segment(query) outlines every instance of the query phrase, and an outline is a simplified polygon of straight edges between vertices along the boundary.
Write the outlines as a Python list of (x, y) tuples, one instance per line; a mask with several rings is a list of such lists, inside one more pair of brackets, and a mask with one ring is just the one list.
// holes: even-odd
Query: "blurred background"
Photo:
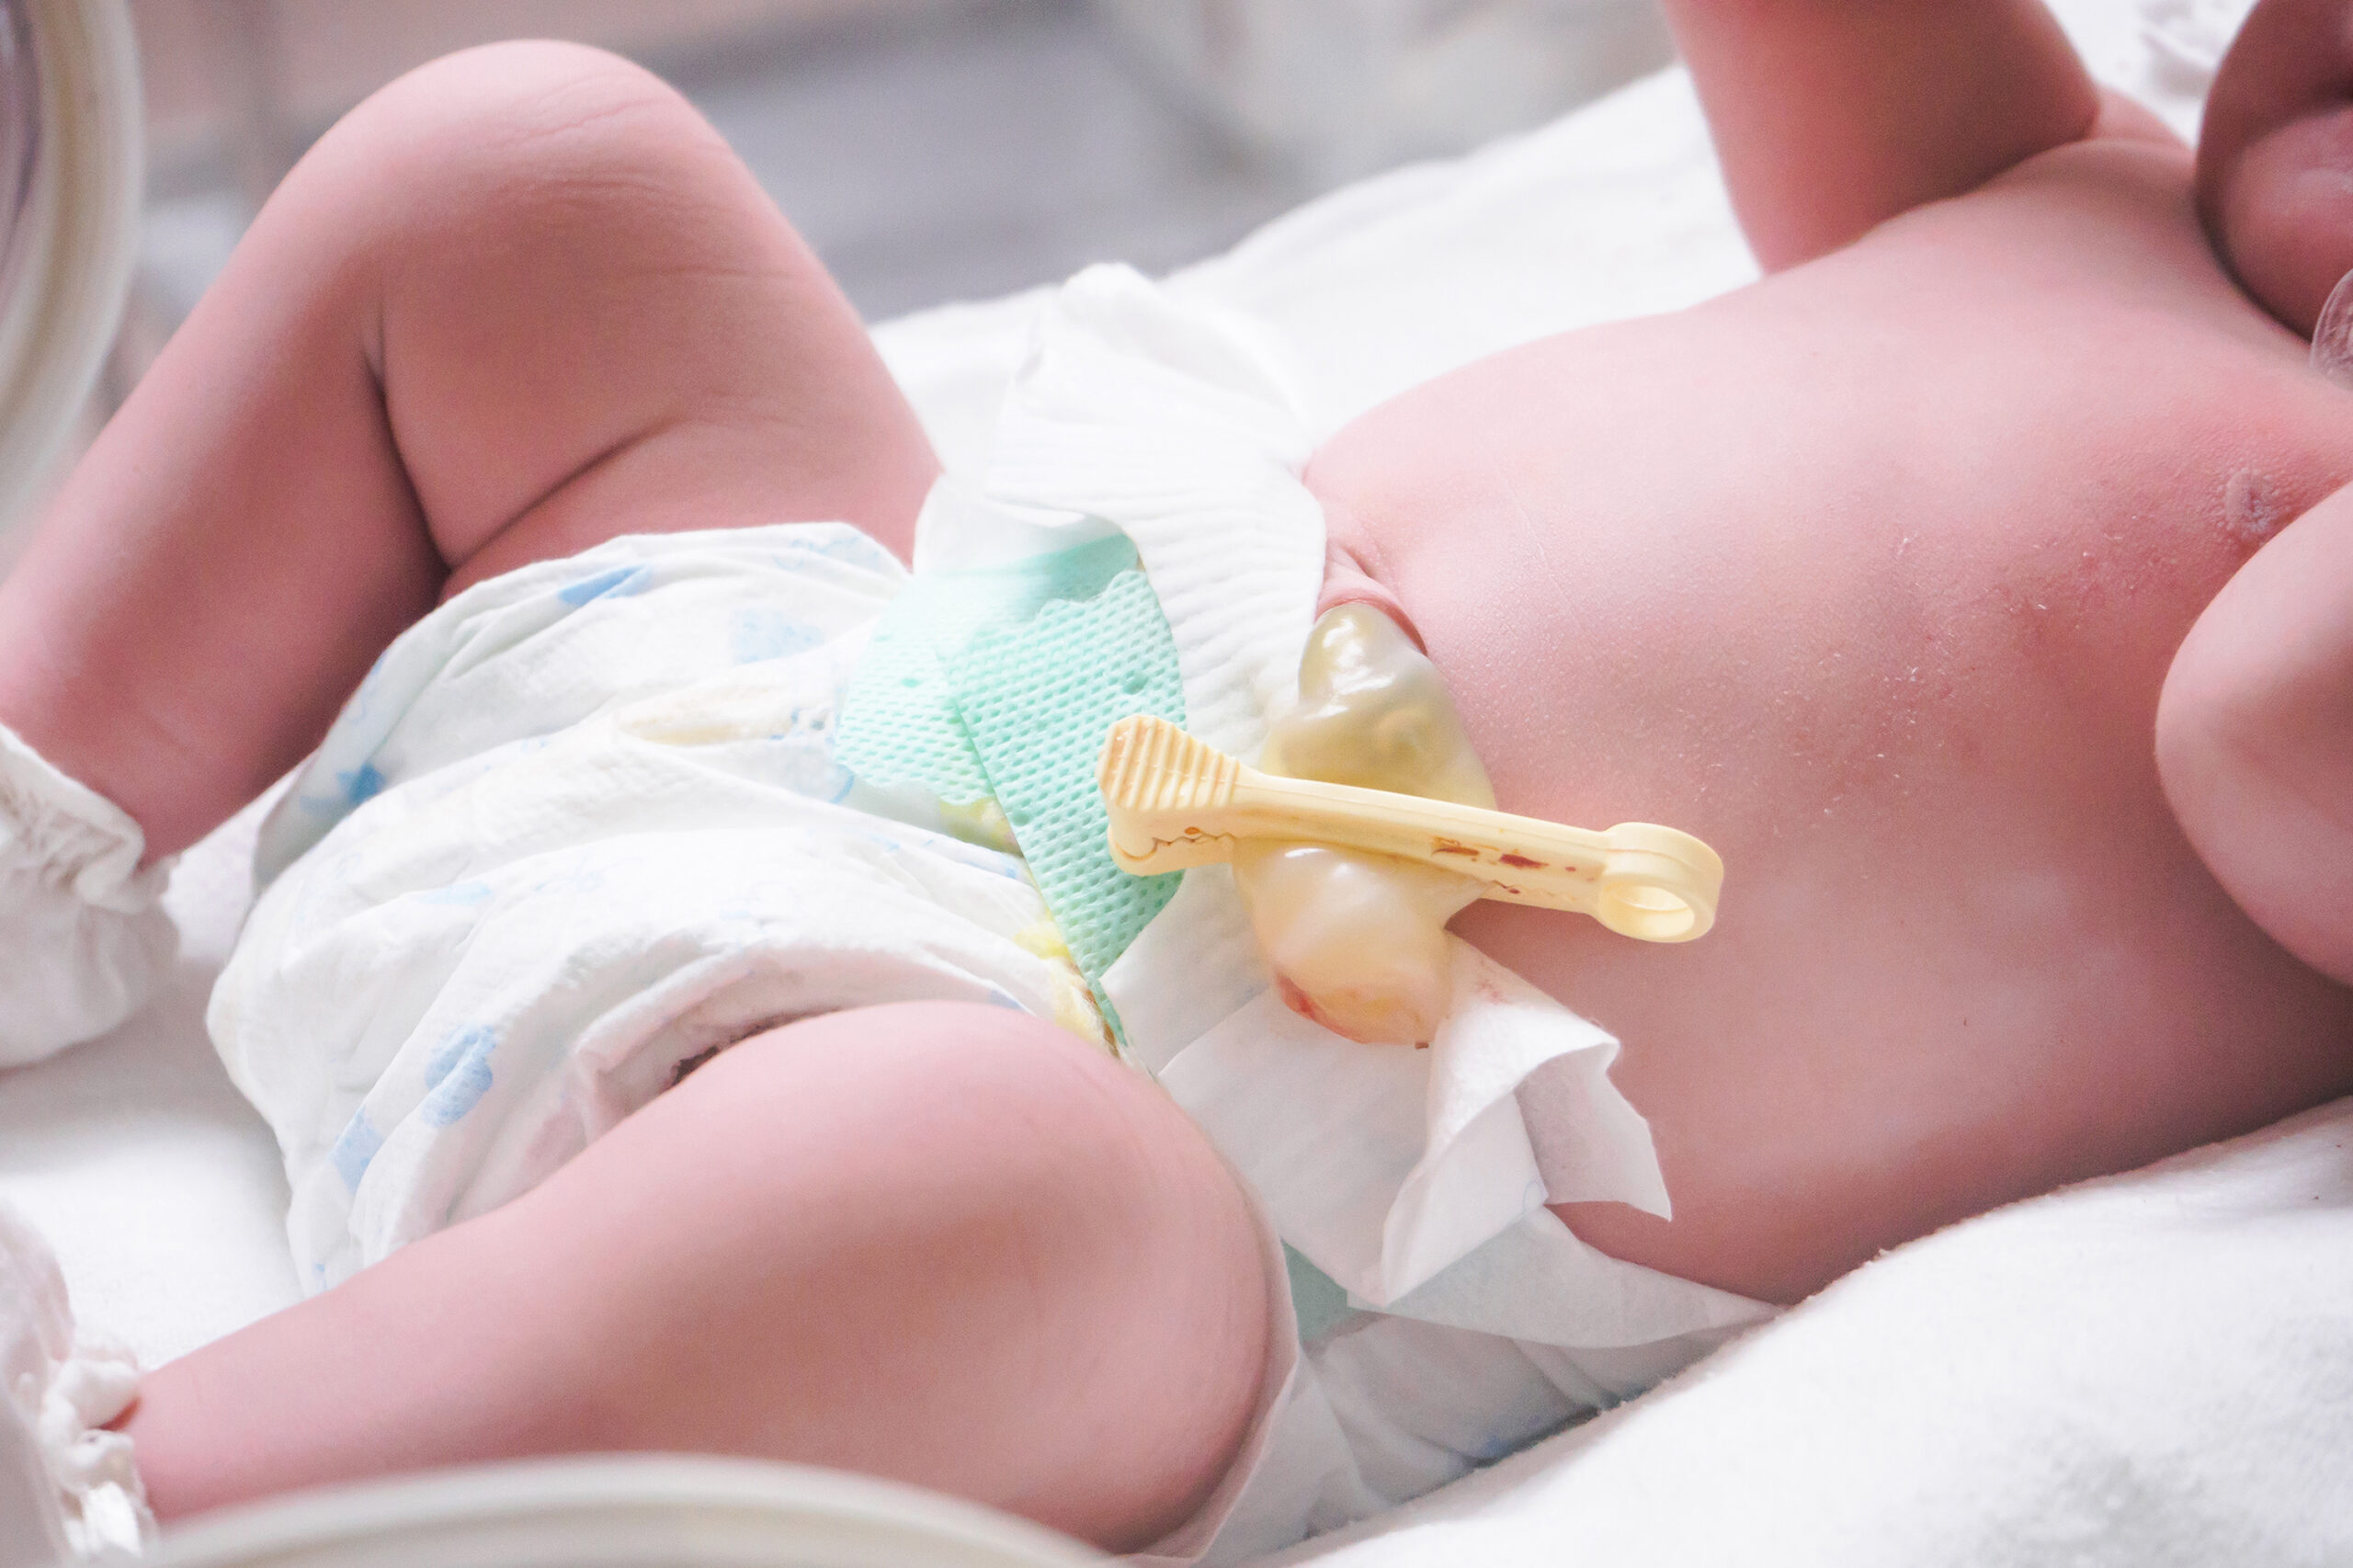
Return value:
[[(1221, 252), (1264, 222), (1347, 181), (1416, 158), (1447, 155), (1540, 123), (1668, 62), (1672, 48), (1653, 0), (130, 0), (145, 97), (146, 184), (131, 295), (112, 352), (40, 490), (56, 483), (221, 270), (259, 204), (318, 134), (378, 86), (441, 53), (505, 38), (561, 37), (608, 48), (645, 65), (684, 91), (727, 138), (871, 320), (1058, 280), (1094, 260), (1122, 260), (1156, 273)], [(21, 550), (39, 505), (0, 520), (0, 573)]]
[(1090, 262), (1120, 259), (1157, 273), (1216, 254), (1305, 199), (1402, 162), (1456, 153), (1554, 117), (1669, 62), (1672, 48), (1653, 0), (126, 0), (141, 62), (146, 167), (129, 305), (92, 394), (72, 412), (61, 445), (25, 430), (0, 433), (53, 453), (0, 506), (0, 574), (19, 554), (43, 501), (220, 271), (257, 208), (318, 134), (381, 85), (441, 53), (501, 39), (555, 36), (629, 55), (680, 88), (711, 119), (819, 253), (869, 321), (1059, 280)]
[(1552, 116), (1668, 61), (1670, 45), (1649, 0), (132, 0), (149, 110), (149, 191), (132, 319), (109, 376), (118, 395), (210, 280), (257, 204), (315, 135), (377, 85), (441, 52), (501, 38), (550, 35), (596, 43), (639, 60), (685, 91), (732, 142), (871, 319), (1055, 279), (1095, 259), (1122, 259), (1156, 272), (1215, 252), (1302, 199), (1399, 161), (1460, 151)]

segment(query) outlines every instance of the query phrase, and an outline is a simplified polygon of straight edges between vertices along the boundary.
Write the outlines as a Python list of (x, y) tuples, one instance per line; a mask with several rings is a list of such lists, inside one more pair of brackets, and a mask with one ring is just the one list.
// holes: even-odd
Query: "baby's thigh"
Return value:
[[(1098, 1539), (1137, 1545), (1184, 1519), (1224, 1471), (1252, 1416), (1266, 1359), (1267, 1283), (1259, 1236), (1237, 1182), (1188, 1120), (1147, 1078), (1043, 1021), (1002, 1007), (913, 1002), (847, 1010), (786, 1025), (732, 1047), (625, 1122), (508, 1212), (533, 1246), (559, 1242), (581, 1317), (608, 1343), (635, 1346), (618, 1446), (715, 1448), (890, 1473), (999, 1504)], [(730, 1374), (710, 1377), (719, 1345)]]
[(622, 534), (811, 519), (853, 521), (904, 558), (915, 510), (936, 468), (926, 439), (842, 293), (727, 144), (686, 100), (656, 78), (618, 58), (566, 44), (518, 43), (472, 51), (435, 62), (386, 87), (340, 124), (286, 186), (324, 243), (347, 250), (381, 289), (373, 345), (387, 420), (436, 542), (455, 571), (449, 588)]

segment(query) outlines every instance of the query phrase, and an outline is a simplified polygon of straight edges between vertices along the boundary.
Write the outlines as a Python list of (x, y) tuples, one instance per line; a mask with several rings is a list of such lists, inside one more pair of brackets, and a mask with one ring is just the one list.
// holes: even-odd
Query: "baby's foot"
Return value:
[[(1452, 984), (1446, 921), (1479, 895), (1476, 881), (1389, 857), (1316, 845), (1245, 845), (1233, 859), (1234, 873), (1259, 942), (1292, 1010), (1364, 1043), (1427, 1043), (1443, 1018)], [(1369, 604), (1336, 606), (1315, 623), (1301, 663), (1299, 706), (1275, 723), (1258, 764), (1262, 771), (1493, 807), (1493, 791), (1434, 665), (1392, 620)]]
[(101, 1428), (129, 1407), (137, 1391), (137, 1366), (128, 1352), (113, 1343), (75, 1332), (62, 1275), (47, 1243), (8, 1204), (0, 1200), (0, 1568), (33, 1568), (114, 1551), (136, 1552), (153, 1526), (126, 1436)]

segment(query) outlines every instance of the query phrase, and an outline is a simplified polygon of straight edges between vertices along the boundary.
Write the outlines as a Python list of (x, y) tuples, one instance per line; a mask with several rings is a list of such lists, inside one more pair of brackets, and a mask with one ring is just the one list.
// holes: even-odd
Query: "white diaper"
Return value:
[[(856, 782), (834, 756), (833, 722), (870, 631), (907, 574), (847, 526), (813, 524), (630, 539), (477, 585), (428, 616), (391, 648), (264, 828), (258, 869), (266, 887), (214, 996), (210, 1023), (230, 1071), (278, 1134), (295, 1196), (290, 1227), (297, 1263), (313, 1290), (527, 1190), (712, 1051), (781, 1020), (912, 997), (983, 1000), (1094, 1030), (1093, 1006), (1018, 858), (955, 835), (931, 808)], [(1208, 1508), (1149, 1559), (1236, 1561), (1413, 1496), (1665, 1377), (1767, 1309), (1585, 1248), (1543, 1205), (1608, 1198), (1665, 1211), (1647, 1126), (1608, 1081), (1617, 1041), (1470, 948), (1458, 949), (1456, 1011), (1426, 1052), (1356, 1047), (1290, 1014), (1276, 1000), (1223, 869), (1196, 871), (1100, 982), (1122, 1018), (1128, 1051), (1193, 1115), (1261, 1200), (1275, 1311), (1286, 1329), (1246, 1449)], [(1239, 329), (1108, 267), (1067, 286), (1008, 402), (984, 495), (942, 486), (918, 530), (917, 568), (974, 565), (1114, 525), (1133, 540), (1174, 634), (1189, 728), (1246, 757), (1290, 696), (1324, 558), (1321, 512), (1298, 480), (1309, 437), (1268, 359)], [(1520, 1108), (1540, 1083), (1551, 1147), (1578, 1152), (1540, 1168)]]

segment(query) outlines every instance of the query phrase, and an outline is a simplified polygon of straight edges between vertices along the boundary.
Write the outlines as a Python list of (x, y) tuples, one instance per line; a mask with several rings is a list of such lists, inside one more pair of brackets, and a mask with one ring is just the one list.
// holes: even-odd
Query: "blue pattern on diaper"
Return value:
[(818, 630), (772, 607), (751, 607), (737, 611), (731, 627), (731, 645), (733, 658), (741, 665), (790, 656), (816, 647), (824, 640)]
[(476, 1024), (452, 1031), (426, 1068), (428, 1092), (416, 1113), (429, 1127), (449, 1128), (475, 1108), (494, 1082), (489, 1058), (497, 1042), (496, 1031)]
[(582, 899), (603, 889), (608, 881), (607, 872), (595, 863), (584, 863), (562, 869), (534, 883), (529, 890), (530, 896), (565, 899)]
[(642, 592), (652, 585), (652, 572), (643, 565), (613, 567), (591, 575), (559, 590), (556, 597), (564, 604), (576, 608), (598, 598), (626, 597)]
[(472, 881), (426, 892), (415, 895), (419, 903), (435, 905), (472, 906), (486, 901), (493, 896), (493, 890), (486, 882)]
[(382, 1146), (383, 1137), (369, 1121), (363, 1107), (355, 1112), (329, 1153), (329, 1161), (348, 1188), (355, 1192), (369, 1164)]
[(845, 524), (805, 525), (806, 532), (798, 532), (779, 541), (780, 549), (775, 559), (777, 563), (790, 570), (798, 570), (798, 563), (790, 560), (790, 553), (808, 553), (853, 563), (871, 565), (887, 570), (897, 564), (882, 547), (861, 530)]
[(342, 789), (345, 804), (355, 807), (372, 798), (383, 790), (387, 782), (386, 777), (370, 760), (349, 771), (338, 771), (335, 777)]

